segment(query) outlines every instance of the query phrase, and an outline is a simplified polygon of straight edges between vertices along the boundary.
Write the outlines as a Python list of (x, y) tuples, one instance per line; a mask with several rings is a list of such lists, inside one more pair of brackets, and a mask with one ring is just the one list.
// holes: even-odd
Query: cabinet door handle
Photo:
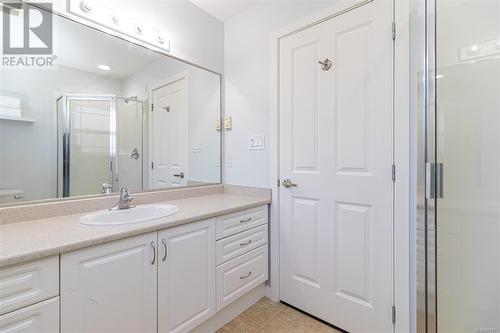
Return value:
[(244, 279), (250, 277), (252, 273), (251, 271), (245, 276), (241, 276), (240, 279)]
[(246, 242), (242, 243), (240, 243), (240, 246), (245, 246), (251, 244), (252, 240), (251, 239)]
[(155, 242), (153, 241), (151, 241), (151, 245), (153, 252), (153, 258), (151, 264), (152, 265), (154, 265), (156, 261), (156, 251)]
[(250, 217), (242, 220), (240, 220), (240, 223), (244, 223), (249, 222), (253, 219)]
[(164, 248), (164, 255), (162, 259), (162, 261), (165, 261), (167, 256), (168, 251), (167, 246), (166, 240), (164, 239), (162, 239), (162, 243)]

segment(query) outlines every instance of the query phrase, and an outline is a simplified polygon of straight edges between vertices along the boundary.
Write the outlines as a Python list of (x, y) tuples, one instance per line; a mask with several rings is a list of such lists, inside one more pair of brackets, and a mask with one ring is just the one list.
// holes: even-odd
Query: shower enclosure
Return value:
[(416, 81), (419, 86), (417, 97), (417, 188), (418, 203), (417, 214), (417, 332), (487, 333), (500, 332), (500, 1), (474, 0), (449, 1), (443, 0), (425, 0), (418, 9), (418, 34), (420, 55), (416, 62)]
[(73, 95), (63, 95), (57, 99), (57, 127), (58, 131), (57, 140), (58, 151), (57, 166), (57, 187), (58, 197), (64, 197), (96, 194), (110, 192), (115, 192), (124, 186), (137, 190), (143, 190), (143, 116), (144, 102), (134, 97), (120, 97), (112, 95)]

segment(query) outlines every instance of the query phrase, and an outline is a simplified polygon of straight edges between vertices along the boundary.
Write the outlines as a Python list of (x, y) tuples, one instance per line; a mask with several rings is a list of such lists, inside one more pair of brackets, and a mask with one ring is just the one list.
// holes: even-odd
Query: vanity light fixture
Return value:
[(105, 71), (110, 71), (111, 69), (111, 67), (105, 64), (99, 64), (97, 67), (102, 70)]
[(67, 0), (68, 4), (67, 10), (70, 14), (74, 15), (108, 29), (136, 40), (156, 47), (170, 53), (170, 41), (165, 31), (151, 26), (145, 21), (140, 21), (133, 17), (126, 14), (113, 7), (107, 6), (102, 2), (94, 0)]

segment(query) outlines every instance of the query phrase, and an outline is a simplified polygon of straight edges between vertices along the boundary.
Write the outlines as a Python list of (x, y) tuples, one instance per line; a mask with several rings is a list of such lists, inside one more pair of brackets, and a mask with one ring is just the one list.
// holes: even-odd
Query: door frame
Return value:
[[(410, 240), (411, 225), (410, 188), (413, 188), (413, 177), (410, 178), (410, 133), (409, 67), (410, 63), (409, 45), (410, 5), (409, 0), (342, 0), (334, 5), (305, 18), (299, 20), (271, 34), (271, 127), (270, 131), (271, 141), (271, 187), (273, 199), (270, 208), (271, 223), (270, 228), (270, 280), (265, 294), (275, 302), (280, 302), (279, 287), (279, 261), (280, 221), (279, 210), (280, 202), (278, 182), (280, 178), (279, 165), (279, 43), (282, 38), (305, 29), (374, 1), (391, 1), (393, 5), (393, 19), (396, 29), (396, 36), (393, 47), (393, 162), (396, 167), (396, 175), (393, 187), (393, 301), (396, 311), (396, 321), (394, 327), (394, 332), (415, 332), (415, 323), (411, 311), (416, 310), (414, 297), (410, 295), (414, 278), (409, 272), (414, 272)], [(390, 169), (387, 176), (390, 177)]]
[(154, 102), (153, 97), (153, 91), (173, 83), (182, 79), (184, 79), (184, 86), (186, 93), (187, 118), (188, 126), (186, 133), (188, 146), (188, 155), (186, 168), (188, 177), (190, 173), (190, 149), (191, 145), (190, 141), (189, 110), (189, 82), (188, 73), (189, 72), (185, 71), (169, 77), (164, 80), (162, 80), (150, 85), (148, 93), (149, 98), (148, 111), (147, 109), (148, 118), (147, 123), (148, 129), (148, 133), (147, 137), (148, 141), (148, 154), (147, 171), (149, 188), (153, 188), (153, 171), (151, 167), (153, 160), (153, 112), (153, 108), (152, 106)]

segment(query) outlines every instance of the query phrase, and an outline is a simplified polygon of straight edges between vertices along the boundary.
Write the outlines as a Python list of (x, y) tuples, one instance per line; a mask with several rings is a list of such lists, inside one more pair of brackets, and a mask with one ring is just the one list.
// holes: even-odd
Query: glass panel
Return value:
[(69, 100), (70, 126), (70, 142), (69, 187), (71, 196), (90, 194), (99, 194), (101, 191), (101, 183), (108, 183), (112, 180), (111, 165), (112, 157), (111, 150), (112, 134), (110, 130), (112, 119), (112, 106), (111, 101), (93, 100)]
[(500, 332), (500, 1), (451, 1), (437, 0), (436, 4), (437, 116), (436, 128), (437, 151), (438, 161), (444, 163), (444, 198), (437, 203), (437, 309), (439, 332)]
[(139, 191), (143, 189), (143, 158), (144, 154), (143, 147), (143, 102), (138, 100), (126, 98), (116, 98), (117, 114), (117, 174), (115, 175), (113, 187), (115, 191), (123, 187), (128, 187), (135, 191)]

